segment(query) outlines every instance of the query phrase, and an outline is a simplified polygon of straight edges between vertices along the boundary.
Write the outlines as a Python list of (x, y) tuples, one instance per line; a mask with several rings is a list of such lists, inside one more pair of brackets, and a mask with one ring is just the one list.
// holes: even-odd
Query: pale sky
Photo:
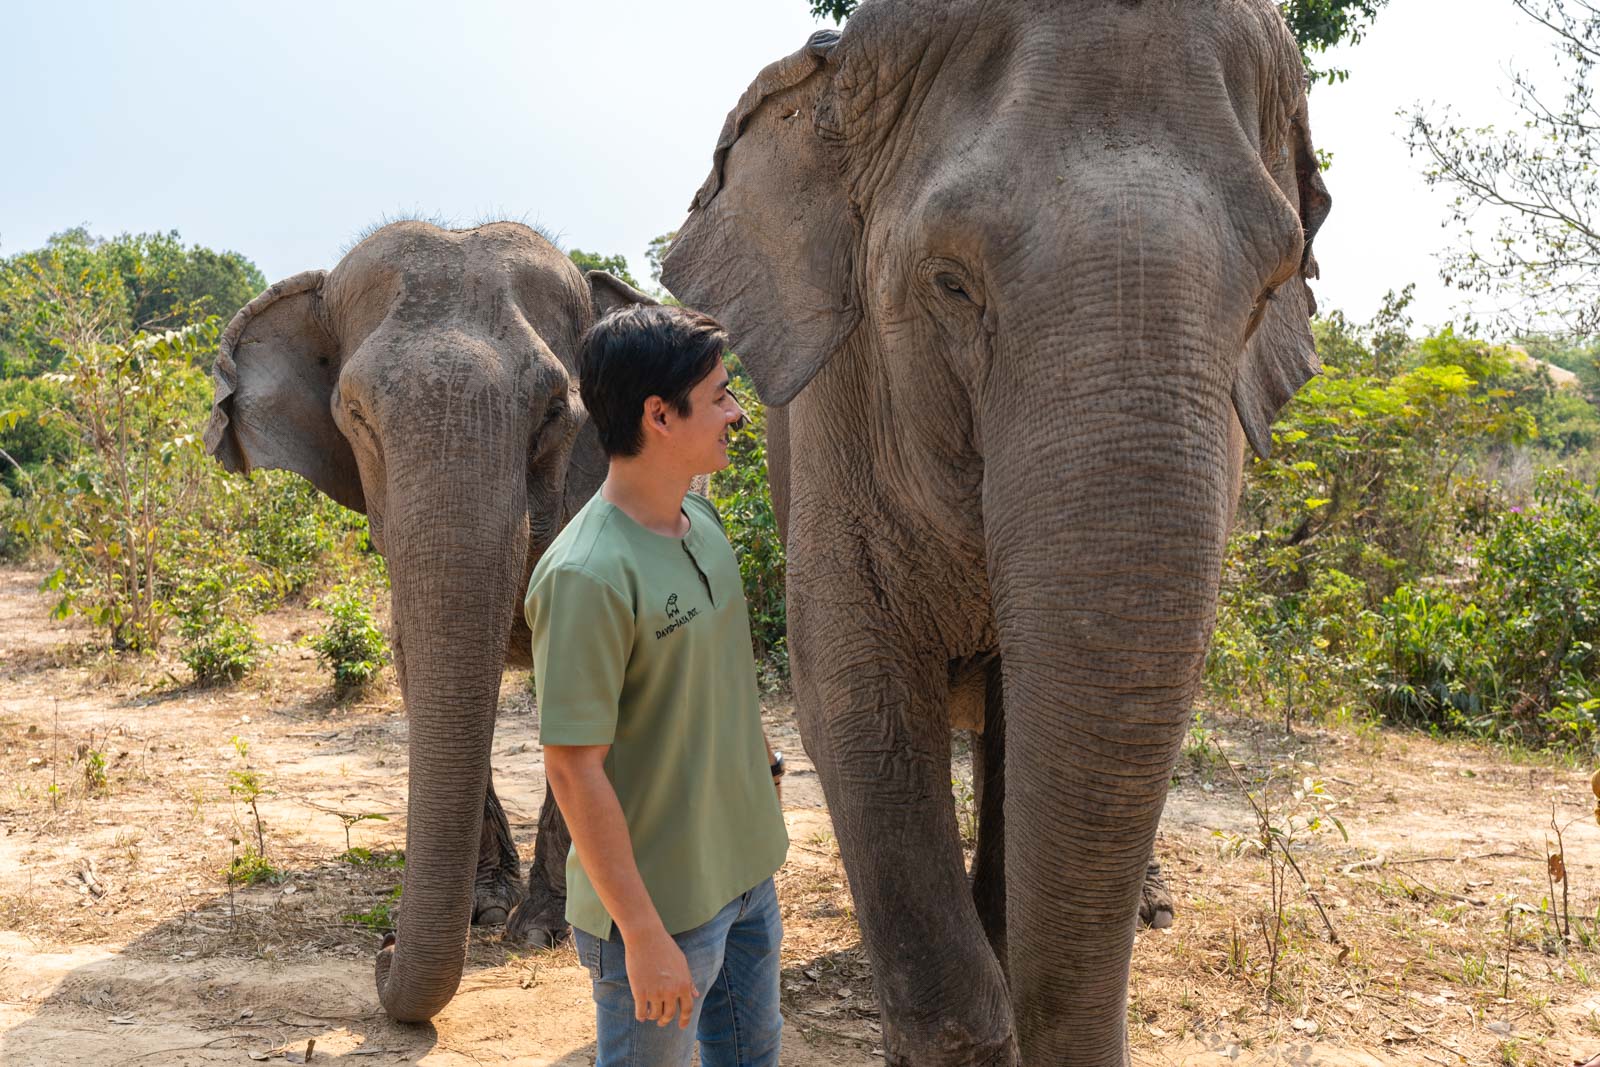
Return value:
[[(0, 172), (0, 255), (39, 246), (51, 233), (82, 223), (98, 234), (178, 229), (186, 241), (243, 252), (257, 262), (270, 281), (312, 267), (332, 267), (357, 231), (386, 214), (420, 213), (463, 224), (502, 216), (544, 223), (569, 247), (626, 255), (636, 276), (646, 281), (648, 239), (677, 225), (705, 174), (723, 117), (761, 66), (798, 48), (815, 27), (806, 0), (610, 0), (604, 3), (486, 0), (448, 4), (363, 0), (247, 4), (226, 0), (143, 3), (0, 0), (0, 127), (8, 147)], [(1449, 243), (1444, 195), (1424, 187), (1421, 161), (1408, 158), (1397, 111), (1421, 102), (1452, 103), (1474, 123), (1503, 117), (1506, 66), (1550, 66), (1546, 35), (1531, 28), (1508, 0), (1392, 0), (1366, 41), (1331, 58), (1353, 72), (1348, 83), (1316, 88), (1311, 101), (1314, 137), (1336, 160), (1327, 178), (1336, 206), (1318, 242), (1321, 304), (1365, 320), (1388, 289), (1416, 281), (1418, 325), (1438, 324), (1455, 314), (1463, 298), (1440, 285), (1433, 255)]]

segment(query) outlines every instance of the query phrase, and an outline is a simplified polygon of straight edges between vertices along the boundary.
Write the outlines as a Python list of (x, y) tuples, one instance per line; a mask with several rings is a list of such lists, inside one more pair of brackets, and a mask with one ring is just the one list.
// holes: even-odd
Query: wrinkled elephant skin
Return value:
[(359, 243), (332, 271), (308, 271), (277, 283), (242, 310), (222, 334), (207, 447), (231, 471), (274, 468), (296, 471), (338, 502), (367, 514), (373, 543), (389, 562), (396, 661), (410, 728), (405, 891), (397, 938), (387, 938), (376, 962), (379, 995), (387, 1014), (400, 1021), (426, 1021), (447, 1003), (459, 985), (472, 918), (509, 921), (509, 936), (543, 944), (563, 935), (565, 827), (547, 794), (527, 894), (520, 888), (518, 856), (490, 779), (490, 746), (503, 667), (530, 658), (519, 600), (533, 566), (560, 527), (597, 488), (606, 466), (580, 404), (572, 370), (580, 335), (605, 309), (647, 299), (604, 273), (581, 273), (565, 255), (528, 227), (505, 222), (454, 232), (418, 221), (386, 225)]
[[(1123, 1067), (1129, 960), (1141, 904), (1157, 919), (1162, 901), (1141, 899), (1158, 821), (1200, 678), (1247, 442), (1264, 455), (1274, 414), (1318, 368), (1309, 330), (1310, 241), (1330, 205), (1310, 140), (1299, 51), (1272, 0), (867, 0), (845, 25), (762, 70), (727, 119), (705, 182), (666, 259), (664, 281), (679, 298), (720, 318), (771, 412), (768, 462), (788, 550), (789, 639), (802, 735), (822, 779), (879, 989), (888, 1062), (917, 1067), (980, 1063)], [(969, 886), (949, 787), (951, 724), (981, 717), (980, 842)]]

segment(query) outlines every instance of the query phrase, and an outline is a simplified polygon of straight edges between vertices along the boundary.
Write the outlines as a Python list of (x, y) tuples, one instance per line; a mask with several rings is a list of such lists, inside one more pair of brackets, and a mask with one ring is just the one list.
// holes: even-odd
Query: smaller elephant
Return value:
[(386, 939), (375, 968), (382, 1006), (397, 1021), (426, 1021), (451, 999), (461, 977), (470, 922), (509, 920), (508, 937), (540, 945), (564, 937), (566, 827), (547, 792), (526, 892), (506, 818), (490, 780), (490, 750), (503, 667), (531, 659), (520, 599), (536, 562), (564, 523), (598, 489), (607, 465), (579, 401), (573, 370), (579, 337), (607, 309), (651, 300), (604, 272), (583, 273), (559, 249), (527, 226), (502, 222), (457, 232), (412, 220), (384, 226), (364, 239), (331, 271), (312, 270), (278, 282), (239, 312), (223, 333), (215, 370), (215, 397), (206, 446), (231, 472), (273, 467), (297, 472), (339, 503), (368, 515), (373, 544), (389, 563), (396, 661), (410, 728), (405, 894), (397, 938)]

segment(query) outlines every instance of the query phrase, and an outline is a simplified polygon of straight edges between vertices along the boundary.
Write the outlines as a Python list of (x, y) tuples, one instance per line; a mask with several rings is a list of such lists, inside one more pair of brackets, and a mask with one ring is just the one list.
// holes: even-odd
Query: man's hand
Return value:
[(676, 1016), (681, 1030), (689, 1026), (699, 992), (694, 986), (686, 958), (672, 937), (659, 927), (650, 935), (631, 943), (624, 934), (626, 968), (630, 989), (634, 995), (636, 1020), (654, 1022), (663, 1028)]

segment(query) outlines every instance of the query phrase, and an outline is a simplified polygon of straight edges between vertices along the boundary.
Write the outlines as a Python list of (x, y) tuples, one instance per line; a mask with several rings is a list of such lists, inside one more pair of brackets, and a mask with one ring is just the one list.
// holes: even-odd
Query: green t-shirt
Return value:
[[(691, 527), (681, 540), (649, 531), (597, 493), (556, 537), (532, 575), (524, 606), (532, 645), (543, 745), (611, 745), (604, 766), (623, 809), (639, 874), (668, 932), (677, 934), (707, 922), (725, 905), (775, 872), (787, 853), (787, 834), (766, 759), (746, 605), (738, 565), (712, 504), (696, 494), (686, 496), (683, 508)], [(574, 847), (568, 858), (568, 922), (597, 937), (608, 938), (612, 925)]]

